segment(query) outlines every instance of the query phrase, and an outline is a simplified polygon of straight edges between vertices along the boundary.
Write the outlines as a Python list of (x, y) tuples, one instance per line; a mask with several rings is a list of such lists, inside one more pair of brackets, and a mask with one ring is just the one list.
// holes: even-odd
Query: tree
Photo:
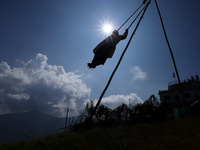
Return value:
[[(103, 105), (100, 105), (97, 109), (95, 113), (94, 114), (94, 119), (99, 121), (108, 120), (111, 118), (112, 118), (112, 110), (107, 107)], [(91, 117), (91, 116), (93, 112), (95, 107), (94, 104), (94, 100), (90, 100), (89, 103), (88, 101), (84, 109), (84, 110), (79, 112), (80, 114), (86, 117)]]
[(117, 108), (113, 110), (114, 116), (115, 114), (114, 118), (115, 118), (117, 122), (125, 121), (129, 121), (130, 119), (130, 114), (131, 110), (130, 109), (127, 105), (123, 103), (122, 105), (117, 107)]
[(107, 121), (113, 119), (113, 117), (112, 110), (109, 108), (103, 105), (100, 105), (97, 110), (95, 115), (99, 121)]
[(148, 100), (147, 100), (142, 104), (137, 104), (134, 108), (136, 117), (140, 120), (147, 121), (157, 121), (164, 120), (168, 118), (168, 116), (172, 111), (170, 104), (167, 102), (162, 102), (162, 103), (153, 95), (151, 95)]

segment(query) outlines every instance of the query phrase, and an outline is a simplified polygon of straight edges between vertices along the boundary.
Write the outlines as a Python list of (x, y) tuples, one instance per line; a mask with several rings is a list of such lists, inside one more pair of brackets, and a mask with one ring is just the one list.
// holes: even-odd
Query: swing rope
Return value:
[(145, 8), (147, 4), (146, 4), (136, 17), (132, 22), (127, 29), (129, 29), (132, 25), (142, 12)]
[(92, 120), (92, 119), (102, 99), (106, 91), (109, 86), (109, 84), (110, 84), (113, 77), (118, 68), (125, 53), (133, 37), (133, 36), (135, 33), (144, 15), (146, 11), (148, 6), (149, 6), (151, 0), (149, 0), (149, 1), (145, 6), (144, 10), (135, 28), (135, 29), (132, 34), (122, 54), (115, 68), (112, 73), (108, 82), (101, 95), (91, 115), (90, 120), (91, 122)]
[[(143, 2), (135, 12), (122, 24), (117, 31), (118, 31), (127, 23), (130, 18), (132, 18), (132, 17), (142, 6), (143, 5), (145, 4), (147, 0), (144, 0)], [(130, 28), (130, 27), (129, 26), (129, 28)]]

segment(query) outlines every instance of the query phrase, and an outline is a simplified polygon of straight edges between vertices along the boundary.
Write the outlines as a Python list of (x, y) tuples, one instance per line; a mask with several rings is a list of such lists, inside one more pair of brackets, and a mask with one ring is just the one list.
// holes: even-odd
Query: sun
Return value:
[(111, 25), (110, 24), (106, 24), (103, 26), (103, 30), (106, 34), (110, 34), (112, 31), (113, 30)]
[(104, 36), (101, 38), (105, 38), (103, 37), (107, 36), (111, 35), (114, 29), (115, 27), (116, 29), (115, 24), (114, 22), (116, 21), (107, 19), (104, 18), (103, 21), (99, 19), (100, 22), (98, 30), (102, 31), (100, 33)]

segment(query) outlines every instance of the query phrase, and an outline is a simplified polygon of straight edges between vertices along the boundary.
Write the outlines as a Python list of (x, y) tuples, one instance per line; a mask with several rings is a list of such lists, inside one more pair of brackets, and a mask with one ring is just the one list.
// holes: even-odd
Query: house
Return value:
[[(200, 100), (200, 80), (198, 75), (195, 75), (195, 77), (193, 76), (189, 79), (181, 81), (181, 84), (185, 100), (187, 106), (188, 106), (195, 102)], [(166, 101), (170, 102), (170, 103), (174, 108), (179, 107), (185, 106), (184, 105), (184, 103), (183, 98), (181, 93), (180, 88), (178, 81), (175, 81), (168, 83), (168, 89), (166, 90), (159, 90), (160, 102)]]

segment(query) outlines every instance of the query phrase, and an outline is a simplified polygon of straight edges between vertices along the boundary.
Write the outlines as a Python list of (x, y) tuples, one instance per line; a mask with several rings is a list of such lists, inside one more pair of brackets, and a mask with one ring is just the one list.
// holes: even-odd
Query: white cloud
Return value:
[(137, 94), (133, 93), (128, 94), (130, 95), (111, 95), (108, 97), (102, 99), (102, 104), (103, 104), (108, 107), (112, 109), (117, 107), (123, 104), (123, 103), (128, 105), (129, 103), (129, 98), (130, 100), (130, 104), (133, 106), (137, 104), (138, 103), (143, 103), (143, 102)]
[(4, 62), (0, 63), (0, 77), (4, 75), (5, 74), (9, 73), (10, 71), (10, 66), (6, 63), (8, 62)]
[[(129, 100), (130, 98), (130, 102), (131, 106), (135, 106), (138, 103), (143, 103), (143, 102), (140, 97), (136, 94), (135, 93), (131, 93), (128, 95), (111, 95), (102, 99), (101, 104), (102, 104), (108, 107), (109, 108), (113, 109), (116, 108), (124, 103), (125, 104), (129, 105)], [(94, 100), (94, 101), (95, 106), (98, 100)], [(85, 100), (85, 103), (83, 104), (85, 104), (90, 100)]]
[(7, 94), (9, 98), (10, 96), (11, 98), (19, 100), (19, 101), (23, 99), (28, 100), (30, 97), (27, 93), (23, 94), (11, 94), (9, 93)]
[[(87, 86), (81, 79), (82, 75), (77, 75), (78, 71), (70, 72), (66, 72), (62, 66), (51, 65), (47, 63), (48, 57), (39, 53), (34, 60), (33, 58), (27, 62), (21, 63), (21, 67), (12, 68), (5, 62), (0, 63), (0, 114), (4, 114), (10, 112), (16, 112), (29, 110), (33, 109), (37, 109), (46, 113), (56, 116), (61, 117), (65, 117), (66, 113), (66, 109), (69, 108), (71, 116), (78, 115), (77, 110), (84, 106), (83, 103), (85, 103), (89, 100), (91, 91)], [(112, 109), (118, 107), (124, 103), (128, 105), (130, 100), (132, 106), (144, 102), (135, 93), (131, 93), (128, 95), (111, 95), (102, 99), (101, 103), (108, 107)], [(133, 75), (133, 80), (146, 80), (146, 73), (136, 66), (136, 67), (131, 68), (131, 72), (134, 76)]]
[(141, 80), (146, 80), (147, 78), (147, 73), (142, 71), (138, 66), (134, 66), (136, 67), (132, 67), (130, 70), (131, 74), (133, 74), (133, 76), (132, 81)]
[(48, 59), (46, 55), (38, 54), (36, 55), (36, 59), (32, 59), (28, 62), (24, 62), (20, 68), (12, 68), (5, 62), (0, 63), (0, 99), (2, 107), (0, 113), (22, 111), (29, 109), (38, 109), (47, 113), (51, 114), (55, 116), (64, 117), (66, 114), (66, 108), (70, 108), (72, 116), (77, 114), (77, 108), (83, 106), (79, 101), (89, 98), (91, 91), (87, 86), (80, 78), (82, 76), (77, 75), (73, 72), (66, 72), (62, 66), (50, 65), (47, 62)]

